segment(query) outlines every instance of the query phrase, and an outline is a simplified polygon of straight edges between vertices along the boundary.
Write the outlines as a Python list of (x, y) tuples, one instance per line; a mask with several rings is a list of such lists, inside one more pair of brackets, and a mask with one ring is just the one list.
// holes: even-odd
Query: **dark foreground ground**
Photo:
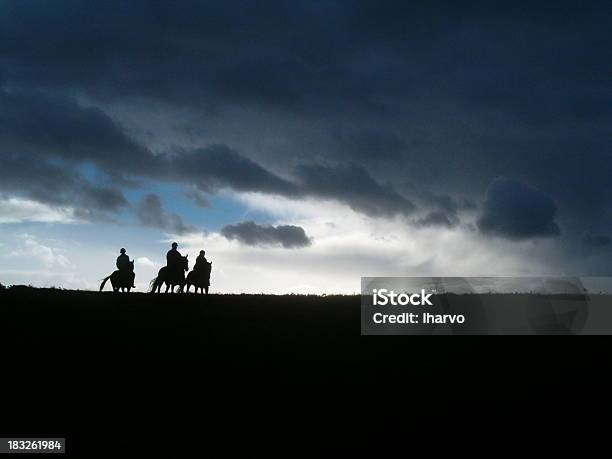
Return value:
[[(581, 441), (574, 430), (585, 423), (609, 425), (611, 389), (610, 341), (607, 337), (361, 336), (359, 297), (336, 297), (232, 295), (176, 295), (120, 294), (19, 288), (0, 291), (2, 402), (0, 436), (66, 436), (69, 453), (87, 458), (96, 453), (113, 454), (123, 450), (167, 453), (167, 457), (183, 456), (186, 451), (256, 454), (273, 450), (291, 458), (301, 452), (316, 457), (357, 453), (379, 454), (393, 450), (407, 456), (418, 444), (435, 450), (455, 443), (476, 450), (495, 440), (504, 449), (523, 441), (545, 438), (549, 449), (560, 437), (565, 442)], [(552, 441), (548, 430), (557, 432)]]

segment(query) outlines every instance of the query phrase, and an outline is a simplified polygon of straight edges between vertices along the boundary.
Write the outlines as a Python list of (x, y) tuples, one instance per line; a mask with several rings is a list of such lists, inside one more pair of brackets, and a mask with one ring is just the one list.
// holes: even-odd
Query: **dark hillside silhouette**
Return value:
[[(360, 300), (359, 296), (243, 295), (163, 295), (106, 293), (12, 287), (0, 292), (0, 345), (5, 351), (4, 404), (0, 427), (5, 432), (38, 430), (68, 437), (70, 451), (85, 457), (92, 447), (117, 452), (117, 442), (99, 442), (102, 431), (136, 442), (134, 449), (171, 447), (174, 458), (177, 448), (194, 446), (184, 442), (185, 432), (201, 431), (208, 421), (206, 449), (217, 439), (227, 453), (238, 440), (249, 449), (262, 442), (285, 447), (284, 453), (314, 445), (313, 432), (324, 433), (342, 448), (331, 452), (351, 450), (371, 452), (373, 457), (397, 444), (406, 450), (406, 433), (439, 438), (442, 427), (445, 436), (458, 427), (468, 425), (476, 442), (484, 434), (468, 413), (476, 411), (492, 431), (499, 433), (500, 424), (491, 422), (494, 412), (513, 419), (511, 432), (515, 437), (519, 419), (523, 436), (530, 429), (524, 424), (531, 422), (534, 436), (553, 418), (567, 415), (568, 407), (584, 407), (590, 420), (607, 413), (600, 400), (589, 400), (589, 395), (608, 392), (611, 382), (607, 337), (560, 339), (541, 337), (454, 337), (360, 336)], [(181, 441), (165, 440), (171, 429), (181, 430)], [(331, 457), (321, 453), (308, 457)], [(193, 413), (209, 418), (198, 420)]]

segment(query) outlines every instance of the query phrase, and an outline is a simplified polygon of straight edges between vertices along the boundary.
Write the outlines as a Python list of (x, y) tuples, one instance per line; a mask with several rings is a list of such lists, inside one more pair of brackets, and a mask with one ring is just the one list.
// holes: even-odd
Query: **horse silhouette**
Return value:
[(110, 275), (103, 279), (100, 287), (100, 291), (102, 291), (107, 281), (110, 279), (112, 287), (114, 292), (119, 292), (120, 288), (123, 293), (127, 288), (127, 292), (130, 292), (133, 285), (134, 277), (134, 262), (133, 260), (128, 263), (127, 269), (123, 270), (116, 270)]
[(158, 273), (157, 277), (151, 280), (150, 285), (150, 293), (156, 293), (161, 292), (161, 287), (165, 282), (166, 286), (165, 293), (174, 292), (175, 287), (179, 286), (179, 292), (182, 292), (185, 284), (185, 272), (188, 271), (188, 256), (181, 256), (181, 259), (177, 266), (171, 269), (167, 266), (161, 268)]
[(200, 289), (200, 293), (204, 293), (208, 294), (210, 283), (210, 276), (212, 268), (212, 262), (205, 262), (203, 269), (195, 270), (195, 269), (188, 273), (186, 280), (186, 293), (189, 293), (191, 285), (195, 286), (194, 287), (194, 293), (197, 293), (198, 289)]

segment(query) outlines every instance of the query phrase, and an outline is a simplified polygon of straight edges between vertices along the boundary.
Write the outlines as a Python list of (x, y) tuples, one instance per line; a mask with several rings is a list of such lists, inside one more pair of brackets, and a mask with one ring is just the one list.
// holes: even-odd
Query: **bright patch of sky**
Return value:
[[(323, 293), (358, 293), (361, 276), (446, 276), (537, 275), (556, 274), (548, 267), (554, 264), (554, 245), (548, 241), (515, 243), (496, 240), (483, 240), (468, 222), (457, 229), (435, 228), (415, 228), (399, 218), (393, 220), (369, 218), (337, 203), (313, 200), (297, 201), (254, 193), (218, 197), (231, 201), (238, 220), (257, 215), (266, 215), (270, 224), (293, 224), (302, 226), (312, 241), (312, 245), (302, 248), (262, 247), (248, 246), (222, 236), (217, 229), (223, 223), (219, 220), (206, 231), (180, 236), (164, 233), (160, 230), (119, 223), (40, 223), (30, 222), (0, 225), (0, 282), (7, 284), (60, 285), (67, 288), (98, 289), (100, 279), (112, 273), (119, 248), (125, 247), (130, 257), (136, 260), (136, 283), (138, 291), (147, 291), (150, 281), (165, 263), (165, 253), (175, 239), (182, 253), (189, 256), (191, 268), (200, 249), (206, 250), (208, 259), (213, 261), (212, 292)], [(166, 199), (174, 191), (157, 189)], [(198, 209), (205, 217), (210, 209)]]

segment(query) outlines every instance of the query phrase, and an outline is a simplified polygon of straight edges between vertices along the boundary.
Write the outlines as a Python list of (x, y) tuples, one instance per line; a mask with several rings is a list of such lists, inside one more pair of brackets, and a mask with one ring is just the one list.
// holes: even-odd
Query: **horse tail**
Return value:
[(154, 294), (159, 284), (159, 276), (152, 279), (149, 284), (149, 292)]
[(106, 283), (110, 278), (111, 277), (109, 274), (109, 276), (103, 279), (101, 284), (100, 287), (99, 291), (101, 292), (103, 289)]

